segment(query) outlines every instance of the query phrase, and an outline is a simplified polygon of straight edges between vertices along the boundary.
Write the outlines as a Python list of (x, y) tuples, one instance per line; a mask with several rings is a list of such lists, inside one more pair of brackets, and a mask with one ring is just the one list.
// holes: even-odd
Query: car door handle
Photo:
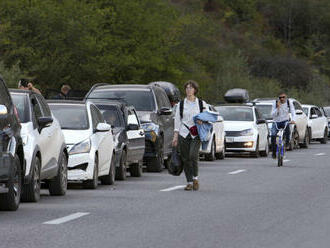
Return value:
[(141, 130), (139, 133), (140, 136), (143, 136), (144, 134), (143, 130), (142, 132)]

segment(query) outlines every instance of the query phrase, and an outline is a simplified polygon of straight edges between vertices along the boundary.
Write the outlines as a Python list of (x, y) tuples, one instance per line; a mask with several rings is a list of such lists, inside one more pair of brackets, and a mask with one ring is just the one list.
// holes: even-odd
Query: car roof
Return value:
[(214, 105), (215, 109), (217, 107), (244, 107), (251, 108), (255, 107), (253, 105), (239, 104), (221, 104), (219, 105)]
[(32, 95), (41, 95), (37, 93), (30, 90), (16, 89), (10, 88), (9, 91), (11, 93), (19, 94)]
[(117, 84), (115, 85), (101, 85), (94, 88), (94, 90), (102, 90), (119, 89), (128, 89), (126, 88), (137, 90), (150, 90), (156, 86), (149, 85), (137, 84)]
[(66, 105), (70, 104), (70, 105), (74, 104), (79, 105), (86, 105), (86, 102), (84, 101), (67, 100), (66, 100), (47, 100), (47, 103), (50, 104), (61, 104)]
[(302, 103), (302, 107), (307, 107), (308, 108), (315, 107), (319, 108), (315, 105), (303, 104)]

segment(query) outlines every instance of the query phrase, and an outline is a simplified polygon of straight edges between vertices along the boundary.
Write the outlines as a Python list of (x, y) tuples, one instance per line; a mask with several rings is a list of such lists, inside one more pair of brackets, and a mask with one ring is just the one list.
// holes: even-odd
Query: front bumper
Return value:
[(83, 153), (79, 154), (69, 155), (68, 168), (68, 181), (82, 181), (89, 180), (93, 179), (94, 163), (95, 159), (93, 154), (89, 153)]
[(226, 137), (226, 151), (229, 152), (254, 152), (256, 149), (256, 137), (252, 136), (242, 136), (238, 137)]

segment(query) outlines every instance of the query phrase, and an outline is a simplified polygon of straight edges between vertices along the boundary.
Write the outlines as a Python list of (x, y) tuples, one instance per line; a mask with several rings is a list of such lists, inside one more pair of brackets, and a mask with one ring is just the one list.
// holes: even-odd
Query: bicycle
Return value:
[(279, 129), (277, 125), (277, 123), (275, 123), (275, 126), (278, 131), (278, 133), (276, 139), (276, 152), (278, 160), (278, 167), (284, 166), (283, 165), (283, 160), (286, 150), (286, 144), (284, 136), (285, 130), (290, 123), (291, 122), (287, 122), (284, 127), (284, 128)]

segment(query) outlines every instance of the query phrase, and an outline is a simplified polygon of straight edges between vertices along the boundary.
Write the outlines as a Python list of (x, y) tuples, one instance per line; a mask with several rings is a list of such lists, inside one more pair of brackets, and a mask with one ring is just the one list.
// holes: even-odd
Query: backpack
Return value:
[[(183, 116), (184, 102), (184, 100), (181, 100), (180, 103), (180, 107), (179, 105), (180, 109), (180, 117), (182, 120)], [(199, 104), (199, 106), (200, 112), (204, 112), (203, 111), (204, 106), (203, 108), (203, 102), (202, 100), (198, 98)]]
[[(287, 99), (287, 104), (289, 112), (290, 114), (291, 110), (290, 103), (289, 104), (289, 99)], [(278, 102), (278, 100), (276, 100), (276, 105), (274, 106), (277, 106)]]

